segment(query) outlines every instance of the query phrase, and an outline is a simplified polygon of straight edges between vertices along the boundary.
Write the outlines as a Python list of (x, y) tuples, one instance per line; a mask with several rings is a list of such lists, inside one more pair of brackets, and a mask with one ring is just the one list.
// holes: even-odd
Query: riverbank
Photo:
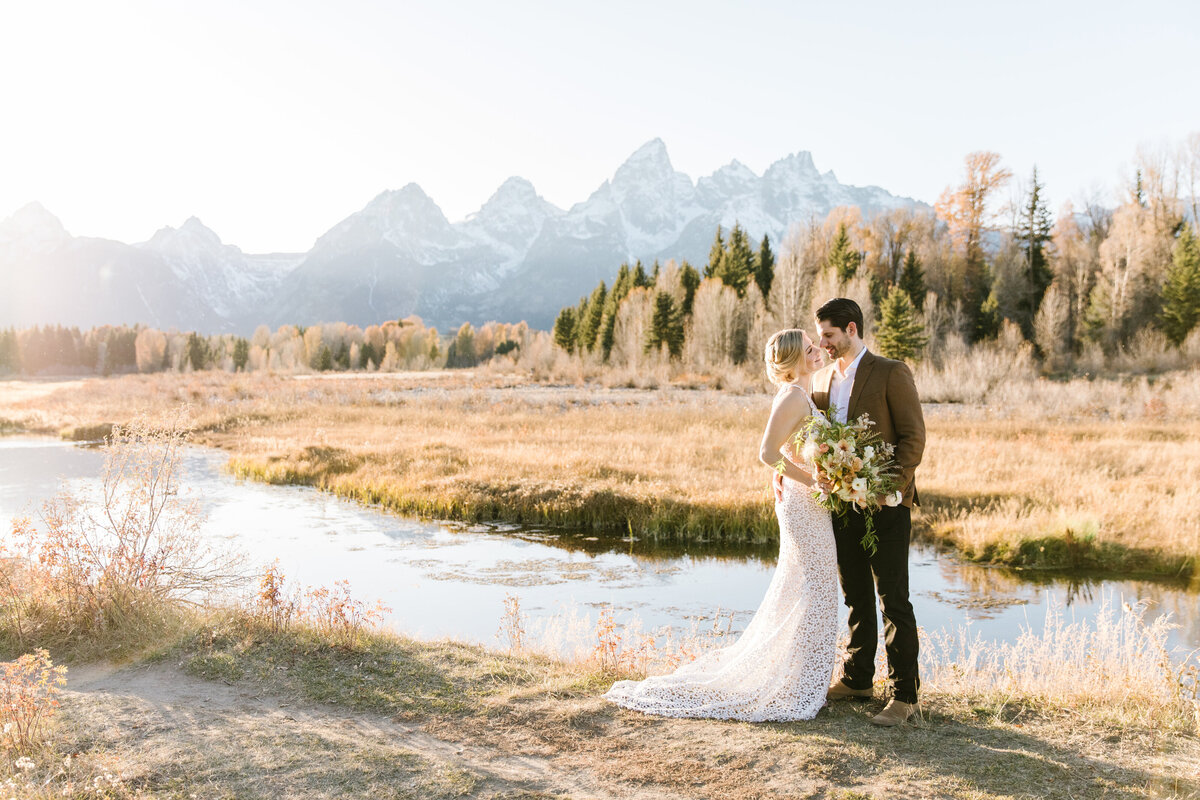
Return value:
[[(807, 723), (755, 724), (654, 718), (614, 708), (602, 699), (613, 680), (661, 673), (727, 642), (722, 631), (693, 638), (643, 636), (638, 627), (617, 625), (610, 607), (582, 632), (585, 646), (564, 657), (555, 641), (536, 636), (516, 594), (495, 608), (460, 598), (450, 601), (495, 624), (504, 651), (450, 641), (419, 640), (375, 627), (386, 610), (341, 582), (306, 585), (288, 579), (277, 563), (255, 573), (241, 567), (238, 555), (194, 536), (197, 510), (181, 483), (185, 430), (142, 426), (118, 437), (106, 453), (104, 493), (65, 492), (38, 523), (18, 522), (0, 569), (0, 661), (0, 710), (0, 783), (10, 795), (31, 798), (253, 797), (548, 798), (854, 798), (1189, 797), (1200, 792), (1200, 711), (1195, 657), (1169, 647), (1170, 621), (1133, 602), (1106, 606), (1078, 622), (1048, 610), (1045, 625), (1008, 641), (984, 641), (968, 627), (921, 635), (923, 716), (898, 729), (880, 730), (868, 722), (888, 698), (882, 669), (871, 702), (832, 704)], [(419, 626), (430, 600), (393, 609), (397, 629)], [(131, 496), (146, 504), (140, 512), (126, 504)]]
[[(162, 413), (185, 402), (191, 407), (197, 441), (227, 450), (235, 474), (266, 482), (308, 485), (403, 513), (446, 519), (551, 525), (669, 539), (769, 543), (777, 536), (768, 487), (769, 471), (754, 457), (770, 395), (675, 388), (640, 389), (533, 384), (512, 376), (435, 373), (361, 377), (201, 375), (125, 376), (8, 392), (0, 383), (0, 415), (9, 430), (47, 431), (87, 439), (139, 413)], [(1011, 386), (990, 406), (926, 406), (929, 445), (917, 478), (924, 505), (914, 518), (918, 534), (950, 545), (968, 559), (1023, 568), (1100, 570), (1107, 573), (1194, 576), (1200, 563), (1200, 526), (1194, 516), (1200, 489), (1200, 417), (1190, 398), (1199, 381), (1193, 372), (1156, 382), (1031, 383), (1024, 406)]]
[[(1200, 793), (1200, 743), (1183, 717), (1148, 714), (1143, 701), (1161, 685), (1151, 678), (1128, 693), (1126, 704), (1075, 694), (1057, 702), (996, 684), (994, 691), (938, 689), (936, 675), (923, 696), (924, 721), (897, 729), (878, 729), (867, 721), (883, 702), (832, 704), (809, 723), (763, 724), (653, 718), (614, 708), (600, 697), (616, 675), (589, 663), (564, 663), (536, 655), (498, 652), (451, 642), (420, 642), (380, 631), (362, 636), (354, 646), (337, 646), (307, 627), (272, 633), (227, 616), (215, 616), (179, 640), (163, 643), (152, 657), (124, 666), (82, 665), (69, 671), (61, 716), (51, 730), (53, 746), (38, 755), (25, 777), (50, 776), (71, 753), (77, 776), (101, 781), (99, 792), (78, 781), (67, 797), (303, 797), (490, 798), (692, 798), (835, 798), (860, 800), (910, 798), (1186, 798)], [(45, 796), (61, 796), (62, 777), (49, 779)]]

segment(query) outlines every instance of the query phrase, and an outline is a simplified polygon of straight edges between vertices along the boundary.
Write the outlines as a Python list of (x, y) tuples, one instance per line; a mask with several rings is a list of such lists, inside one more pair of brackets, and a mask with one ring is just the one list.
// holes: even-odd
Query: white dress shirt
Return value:
[(836, 363), (830, 386), (830, 404), (836, 407), (835, 419), (843, 423), (847, 421), (848, 407), (858, 366), (867, 349), (863, 347), (847, 368), (844, 374), (841, 370), (840, 359)]

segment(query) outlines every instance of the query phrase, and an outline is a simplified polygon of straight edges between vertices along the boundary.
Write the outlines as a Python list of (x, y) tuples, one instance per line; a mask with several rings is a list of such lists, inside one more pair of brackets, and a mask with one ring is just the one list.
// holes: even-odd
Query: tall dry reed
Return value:
[(143, 418), (115, 428), (105, 447), (105, 459), (98, 488), (64, 488), (43, 506), (37, 520), (22, 517), (14, 522), (0, 569), (0, 641), (6, 649), (22, 652), (34, 646), (99, 648), (111, 659), (154, 639), (159, 627), (170, 624), (187, 607), (239, 584), (238, 558), (215, 549), (199, 535), (200, 511), (181, 485), (180, 458), (188, 428), (179, 414), (159, 426)]

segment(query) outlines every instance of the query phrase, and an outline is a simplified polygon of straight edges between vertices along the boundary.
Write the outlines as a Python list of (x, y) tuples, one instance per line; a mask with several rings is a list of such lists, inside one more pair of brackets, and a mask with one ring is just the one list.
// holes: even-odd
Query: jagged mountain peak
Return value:
[(748, 167), (736, 159), (717, 169), (712, 175), (700, 179), (697, 183), (698, 189), (703, 197), (710, 203), (720, 202), (721, 198), (726, 198), (755, 193), (762, 179)]
[(504, 265), (511, 265), (514, 259), (523, 254), (535, 237), (539, 234), (546, 219), (563, 215), (562, 211), (538, 195), (532, 183), (524, 178), (514, 176), (505, 180), (501, 185), (476, 213), (470, 215), (464, 224), (464, 229), (469, 235), (480, 237), (504, 250)]
[(470, 322), (526, 320), (535, 327), (549, 327), (558, 309), (614, 275), (622, 260), (684, 259), (697, 263), (704, 261), (717, 223), (728, 227), (738, 220), (754, 241), (766, 234), (778, 242), (793, 223), (823, 215), (839, 205), (858, 205), (866, 214), (916, 203), (878, 188), (841, 185), (831, 172), (819, 173), (809, 152), (800, 150), (772, 163), (761, 176), (736, 159), (697, 181), (672, 167), (665, 143), (656, 137), (638, 147), (589, 198), (562, 211), (539, 195), (530, 180), (508, 177), (474, 213), (452, 225), (432, 198), (415, 182), (384, 191), (329, 229), (307, 254), (281, 257), (247, 256), (193, 217), (159, 231), (149, 241), (135, 247), (108, 240), (70, 237), (55, 216), (33, 203), (0, 223), (0, 275), (39, 277), (0, 293), (0, 326), (58, 321), (75, 324), (141, 320), (154, 325), (250, 331), (258, 325), (339, 320), (365, 325), (415, 312), (443, 330)]
[(0, 243), (21, 241), (33, 246), (44, 246), (53, 245), (71, 237), (59, 219), (38, 202), (34, 201), (25, 205), (0, 222)]
[(541, 216), (562, 214), (562, 211), (539, 195), (530, 181), (522, 177), (514, 176), (505, 180), (501, 185), (476, 213), (468, 219), (475, 221), (483, 221), (509, 217), (515, 214), (530, 214)]
[(428, 194), (415, 182), (411, 182), (398, 189), (391, 189), (382, 191), (366, 205), (362, 211), (386, 211), (399, 207), (411, 207), (436, 206), (436, 204)]
[(718, 175), (733, 177), (741, 180), (750, 181), (756, 180), (759, 176), (755, 173), (747, 166), (734, 158), (730, 163), (719, 168), (713, 175)]
[(396, 190), (386, 190), (374, 198), (359, 214), (373, 221), (380, 232), (414, 235), (422, 235), (449, 227), (449, 223), (439, 206), (418, 184), (411, 182)]
[(477, 213), (482, 214), (490, 210), (514, 206), (536, 207), (553, 205), (538, 195), (532, 183), (526, 179), (518, 176), (512, 176), (505, 180), (485, 203)]
[(166, 226), (160, 229), (146, 242), (142, 246), (148, 249), (161, 251), (187, 249), (205, 252), (214, 252), (230, 246), (223, 243), (218, 234), (209, 228), (197, 216), (191, 216), (177, 228)]
[(644, 163), (659, 163), (666, 162), (669, 166), (670, 162), (666, 146), (661, 138), (655, 138), (638, 147), (625, 161), (624, 165)]
[(633, 180), (639, 180), (648, 175), (659, 178), (674, 175), (674, 170), (665, 145), (661, 139), (654, 139), (639, 148), (618, 167), (612, 180), (612, 184), (619, 184)]
[(810, 151), (798, 151), (782, 158), (770, 165), (764, 174), (764, 179), (781, 173), (785, 174), (818, 177), (820, 174), (816, 167)]

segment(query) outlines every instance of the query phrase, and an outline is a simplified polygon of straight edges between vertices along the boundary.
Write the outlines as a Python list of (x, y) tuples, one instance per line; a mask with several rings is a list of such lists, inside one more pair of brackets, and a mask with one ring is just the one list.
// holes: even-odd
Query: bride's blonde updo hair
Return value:
[(768, 340), (764, 349), (764, 359), (768, 378), (773, 385), (780, 386), (793, 382), (808, 372), (804, 364), (805, 342), (805, 332), (800, 329), (786, 329), (774, 333)]

